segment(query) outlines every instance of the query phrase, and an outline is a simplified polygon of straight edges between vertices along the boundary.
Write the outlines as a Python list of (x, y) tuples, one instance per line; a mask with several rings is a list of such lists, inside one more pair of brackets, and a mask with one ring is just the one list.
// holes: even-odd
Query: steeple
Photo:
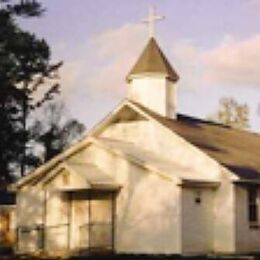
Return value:
[(161, 50), (156, 41), (153, 37), (151, 38), (150, 38), (146, 46), (141, 55), (127, 77), (127, 80), (130, 81), (135, 77), (138, 77), (146, 75), (147, 76), (163, 76), (173, 82), (177, 82), (179, 78), (179, 77)]
[(150, 8), (148, 18), (144, 20), (149, 26), (149, 40), (141, 55), (127, 76), (128, 88), (128, 99), (138, 103), (165, 117), (172, 118), (176, 118), (176, 82), (180, 78), (169, 62), (158, 45), (154, 37), (155, 31), (155, 21), (163, 19), (163, 17), (156, 15), (154, 8)]

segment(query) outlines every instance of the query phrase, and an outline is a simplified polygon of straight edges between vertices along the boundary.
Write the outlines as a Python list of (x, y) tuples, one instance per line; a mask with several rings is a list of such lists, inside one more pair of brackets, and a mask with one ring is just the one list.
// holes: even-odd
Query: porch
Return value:
[[(101, 251), (109, 252), (114, 250), (115, 197), (119, 187), (115, 182), (110, 179), (105, 182), (101, 183), (100, 172), (98, 171), (93, 172), (92, 168), (91, 178), (88, 178), (88, 187), (85, 188), (68, 186), (51, 189), (49, 187), (44, 190), (43, 201), (42, 205), (37, 206), (42, 207), (40, 221), (37, 223), (29, 225), (18, 225), (17, 231), (16, 252), (22, 253), (52, 255), (61, 255), (74, 253), (76, 251), (84, 252)], [(95, 179), (93, 176), (95, 173)]]

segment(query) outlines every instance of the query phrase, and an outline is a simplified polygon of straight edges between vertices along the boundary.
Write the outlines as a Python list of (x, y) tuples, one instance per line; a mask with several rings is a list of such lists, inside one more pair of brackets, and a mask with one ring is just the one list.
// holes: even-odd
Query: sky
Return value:
[(46, 39), (52, 49), (52, 62), (63, 61), (64, 64), (60, 71), (60, 76), (62, 96), (71, 115), (85, 124), (88, 130), (101, 120), (127, 96), (127, 85), (125, 78), (146, 44), (148, 40), (148, 27), (140, 21), (148, 16), (148, 6), (154, 6), (158, 14), (166, 18), (156, 24), (156, 40), (179, 75), (177, 105), (178, 112), (201, 118), (206, 118), (217, 110), (220, 98), (225, 97), (234, 97), (238, 102), (248, 104), (250, 109), (250, 121), (251, 131), (260, 132), (260, 112), (258, 106), (260, 99), (260, 0), (108, 0), (64, 0), (60, 1), (42, 0), (47, 12), (40, 18), (27, 19), (20, 21), (23, 27)]

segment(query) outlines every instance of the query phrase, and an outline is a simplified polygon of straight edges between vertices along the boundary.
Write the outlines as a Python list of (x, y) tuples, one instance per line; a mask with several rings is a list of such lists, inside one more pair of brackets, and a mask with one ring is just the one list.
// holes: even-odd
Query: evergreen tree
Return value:
[[(26, 152), (26, 145), (31, 137), (27, 127), (28, 118), (34, 110), (40, 107), (47, 101), (52, 99), (54, 95), (59, 92), (59, 85), (55, 82), (53, 83), (57, 77), (57, 71), (62, 63), (52, 64), (50, 62), (51, 53), (48, 45), (45, 40), (37, 38), (35, 34), (29, 32), (22, 29), (17, 22), (18, 17), (27, 18), (40, 16), (44, 11), (42, 6), (37, 0), (22, 0), (18, 1), (6, 0), (0, 0), (0, 97), (0, 106), (1, 110), (0, 115), (0, 138), (1, 142), (0, 151), (0, 166), (1, 182), (9, 181), (12, 175), (14, 165), (21, 164), (21, 175), (25, 175), (25, 165), (35, 165), (39, 163), (39, 159), (31, 154)], [(42, 87), (46, 88), (42, 97), (35, 99), (36, 93)]]

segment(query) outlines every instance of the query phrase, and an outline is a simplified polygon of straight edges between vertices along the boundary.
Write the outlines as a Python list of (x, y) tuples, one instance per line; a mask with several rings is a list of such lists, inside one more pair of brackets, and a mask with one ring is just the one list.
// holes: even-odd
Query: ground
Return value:
[[(71, 260), (85, 260), (83, 259), (90, 260), (122, 260), (120, 259), (127, 260), (193, 260), (191, 259), (200, 260), (252, 260), (260, 260), (260, 255), (256, 256), (226, 256), (198, 257), (190, 257), (168, 256), (147, 256), (141, 255), (137, 256), (129, 255), (112, 255), (108, 256), (82, 256), (66, 258), (66, 259)], [(8, 255), (4, 254), (6, 255), (0, 255), (0, 259), (3, 260), (11, 260), (15, 259), (20, 260), (59, 260), (63, 258), (37, 258), (22, 256), (18, 257), (18, 256), (8, 254)]]
[[(84, 256), (78, 256), (67, 258), (69, 260), (85, 260), (83, 259), (90, 260), (122, 260), (120, 259), (127, 260), (193, 260), (191, 259), (200, 260), (254, 260), (260, 260), (260, 254), (255, 255), (231, 256), (217, 256), (203, 257), (205, 256), (191, 257), (170, 256), (160, 255), (153, 256), (143, 255), (106, 255)], [(54, 260), (58, 260), (62, 258), (40, 258), (23, 256), (19, 256), (19, 257), (13, 254), (12, 250), (9, 248), (0, 248), (0, 259), (3, 260)]]

